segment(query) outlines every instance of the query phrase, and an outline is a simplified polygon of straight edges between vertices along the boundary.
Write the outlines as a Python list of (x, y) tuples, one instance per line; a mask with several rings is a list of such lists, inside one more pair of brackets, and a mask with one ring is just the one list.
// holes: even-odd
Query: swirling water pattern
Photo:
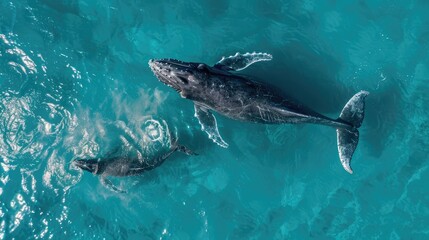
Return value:
[[(269, 0), (263, 1), (91, 1), (24, 0), (0, 2), (0, 239), (326, 239), (429, 239), (429, 165), (429, 115), (427, 111), (429, 72), (429, 4), (423, 0), (405, 1), (294, 1)], [(158, 82), (147, 67), (147, 59), (168, 57), (215, 64), (223, 55), (256, 50), (273, 53), (274, 61), (257, 64), (246, 70), (246, 74), (282, 87), (287, 94), (334, 118), (348, 99), (361, 88), (370, 91), (359, 145), (352, 164), (355, 174), (348, 175), (337, 160), (335, 130), (318, 126), (267, 126), (235, 122), (219, 116), (220, 131), (231, 146), (224, 150), (209, 141), (193, 116), (192, 104)], [(171, 133), (178, 134), (180, 142), (200, 154), (197, 158), (175, 154), (160, 167), (143, 175), (112, 180), (128, 194), (114, 193), (103, 187), (97, 177), (77, 170), (70, 165), (73, 159), (125, 154), (140, 157), (149, 157), (168, 149)]]

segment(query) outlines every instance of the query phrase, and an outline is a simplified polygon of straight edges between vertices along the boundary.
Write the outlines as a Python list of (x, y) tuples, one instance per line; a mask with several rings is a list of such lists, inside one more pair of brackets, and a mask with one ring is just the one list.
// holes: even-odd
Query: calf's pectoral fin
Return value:
[(170, 141), (171, 149), (174, 151), (178, 151), (184, 153), (188, 155), (198, 155), (198, 154), (192, 151), (192, 150), (185, 146), (178, 144), (178, 140), (174, 133), (172, 132), (170, 132)]
[(244, 69), (251, 65), (251, 64), (262, 61), (268, 61), (272, 60), (272, 55), (267, 53), (255, 53), (257, 52), (241, 54), (237, 52), (235, 55), (227, 57), (222, 57), (222, 59), (213, 66), (217, 68), (224, 70), (230, 70), (239, 71)]
[(106, 178), (108, 177), (102, 176), (101, 175), (100, 180), (101, 182), (103, 186), (104, 186), (110, 190), (111, 190), (118, 193), (127, 193), (126, 191), (121, 189), (117, 187), (108, 179)]
[(206, 108), (197, 104), (194, 105), (195, 111), (195, 117), (198, 119), (203, 131), (205, 131), (208, 135), (210, 139), (211, 139), (220, 146), (226, 148), (228, 147), (228, 145), (222, 138), (219, 133), (217, 125), (216, 119), (212, 113)]
[(193, 151), (185, 146), (181, 145), (178, 145), (177, 147), (177, 151), (184, 153), (187, 155), (199, 155)]

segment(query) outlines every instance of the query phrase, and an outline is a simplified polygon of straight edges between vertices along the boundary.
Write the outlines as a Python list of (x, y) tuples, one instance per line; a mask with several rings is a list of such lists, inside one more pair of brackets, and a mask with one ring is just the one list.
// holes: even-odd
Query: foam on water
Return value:
[[(427, 183), (429, 179), (429, 123), (428, 105), (429, 60), (428, 3), (424, 1), (274, 1), (167, 1), (163, 2), (133, 1), (24, 1), (0, 1), (0, 239), (245, 239), (373, 239), (428, 239), (429, 203)], [(316, 110), (336, 118), (349, 98), (362, 89), (372, 93), (367, 97), (366, 116), (360, 131), (360, 141), (353, 159), (354, 174), (350, 176), (341, 168), (336, 147), (335, 130), (323, 126), (295, 125), (268, 126), (234, 122), (218, 115), (219, 132), (230, 145), (228, 149), (219, 148), (209, 140), (194, 117), (192, 104), (157, 81), (147, 66), (148, 59), (169, 58), (214, 64), (224, 56), (254, 51), (272, 53), (273, 61), (253, 64), (242, 73), (278, 86), (288, 94)], [(70, 163), (75, 158), (98, 158), (119, 155), (148, 159), (169, 149), (172, 134), (177, 135), (180, 142), (200, 155), (190, 157), (176, 152), (161, 166), (140, 176), (112, 179), (116, 185), (127, 190), (127, 194), (115, 193), (104, 187), (97, 177), (74, 168)]]

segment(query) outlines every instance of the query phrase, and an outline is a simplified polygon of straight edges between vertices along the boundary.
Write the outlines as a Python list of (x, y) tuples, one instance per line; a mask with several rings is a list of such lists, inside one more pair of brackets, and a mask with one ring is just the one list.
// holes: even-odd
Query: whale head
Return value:
[(73, 165), (85, 171), (86, 171), (90, 172), (94, 174), (98, 174), (98, 168), (99, 170), (98, 163), (99, 163), (96, 159), (92, 159), (86, 160), (81, 159), (79, 160), (75, 160), (73, 161)]
[(185, 62), (173, 59), (161, 59), (157, 60), (151, 59), (149, 61), (149, 65), (152, 71), (155, 75), (160, 81), (176, 90), (182, 97), (187, 98), (191, 98), (190, 94), (198, 88), (202, 83), (207, 82), (207, 80), (210, 76), (210, 67), (203, 63), (199, 63)]

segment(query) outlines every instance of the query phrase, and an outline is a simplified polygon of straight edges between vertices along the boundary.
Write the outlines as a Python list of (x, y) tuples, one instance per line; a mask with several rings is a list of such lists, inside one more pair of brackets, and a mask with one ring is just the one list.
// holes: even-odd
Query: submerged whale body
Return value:
[(202, 128), (214, 142), (223, 147), (229, 147), (218, 131), (216, 119), (212, 112), (213, 111), (235, 120), (258, 123), (271, 124), (296, 123), (309, 123), (325, 125), (336, 128), (337, 134), (338, 150), (342, 166), (348, 173), (353, 173), (350, 164), (352, 156), (356, 148), (359, 137), (358, 129), (361, 125), (364, 117), (364, 99), (369, 93), (365, 91), (360, 91), (349, 100), (343, 109), (338, 119), (332, 119), (287, 98), (277, 91), (264, 84), (239, 75), (235, 73), (246, 68), (254, 63), (262, 61), (271, 61), (272, 55), (265, 53), (252, 53), (238, 54), (222, 59), (213, 66), (209, 66), (203, 63), (187, 62), (171, 59), (149, 60), (149, 66), (155, 75), (160, 81), (174, 89), (183, 97), (194, 102), (195, 114)]
[(79, 159), (73, 160), (73, 165), (85, 171), (90, 172), (96, 175), (100, 176), (100, 179), (103, 185), (114, 191), (119, 192), (126, 192), (113, 185), (107, 177), (111, 176), (116, 177), (121, 177), (137, 175), (141, 174), (145, 172), (153, 169), (159, 166), (172, 154), (177, 151), (183, 152), (188, 155), (198, 155), (186, 147), (181, 145), (177, 145), (176, 142), (172, 142), (172, 147), (164, 154), (153, 159), (144, 159), (124, 157), (120, 157), (88, 159)]

